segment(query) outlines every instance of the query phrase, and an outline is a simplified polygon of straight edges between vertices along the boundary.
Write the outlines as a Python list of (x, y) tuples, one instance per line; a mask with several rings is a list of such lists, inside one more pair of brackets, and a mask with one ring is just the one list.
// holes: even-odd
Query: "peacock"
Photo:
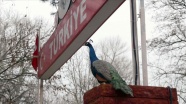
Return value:
[(101, 60), (98, 59), (95, 52), (93, 47), (90, 42), (86, 42), (85, 45), (89, 47), (89, 55), (91, 67), (91, 70), (93, 75), (97, 80), (100, 84), (105, 83), (110, 84), (112, 85), (114, 89), (119, 90), (121, 90), (123, 93), (128, 94), (132, 96), (133, 96), (133, 92), (132, 90), (121, 77), (118, 73), (116, 69), (108, 62)]

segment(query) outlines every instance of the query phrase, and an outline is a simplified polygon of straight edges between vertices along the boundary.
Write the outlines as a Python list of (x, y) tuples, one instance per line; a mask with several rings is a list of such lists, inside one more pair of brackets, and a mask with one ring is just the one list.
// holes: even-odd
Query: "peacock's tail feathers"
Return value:
[(112, 70), (111, 71), (110, 69), (112, 78), (111, 83), (116, 90), (120, 90), (126, 94), (131, 94), (129, 95), (133, 96), (133, 91), (132, 90), (126, 83), (119, 75), (118, 73)]

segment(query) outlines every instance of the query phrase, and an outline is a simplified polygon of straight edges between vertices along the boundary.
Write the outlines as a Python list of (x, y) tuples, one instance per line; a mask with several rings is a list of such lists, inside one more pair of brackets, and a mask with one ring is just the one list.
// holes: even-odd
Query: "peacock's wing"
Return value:
[(100, 73), (109, 81), (113, 80), (112, 79), (111, 72), (109, 71), (114, 70), (112, 71), (117, 72), (113, 66), (109, 63), (105, 61), (101, 60), (98, 60), (94, 61), (92, 65), (93, 65), (93, 68), (94, 66), (96, 70)]
[(118, 73), (116, 69), (109, 63), (105, 61), (99, 60), (96, 61), (95, 62), (94, 60), (93, 65), (99, 73), (100, 73), (108, 80), (109, 80), (115, 89), (119, 89), (123, 91), (124, 93), (129, 94), (132, 96), (133, 96), (133, 94), (132, 90), (121, 77)]

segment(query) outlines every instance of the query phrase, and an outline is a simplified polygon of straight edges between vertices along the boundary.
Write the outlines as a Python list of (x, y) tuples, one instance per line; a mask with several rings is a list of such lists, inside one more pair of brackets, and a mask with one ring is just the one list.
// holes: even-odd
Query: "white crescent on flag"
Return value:
[(70, 3), (71, 0), (59, 0), (58, 7), (59, 18), (62, 19), (66, 13), (69, 7)]

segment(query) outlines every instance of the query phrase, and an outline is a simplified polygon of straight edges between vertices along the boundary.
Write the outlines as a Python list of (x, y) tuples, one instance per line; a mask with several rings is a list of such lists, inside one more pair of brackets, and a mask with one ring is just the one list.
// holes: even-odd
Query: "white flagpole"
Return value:
[(44, 80), (40, 79), (40, 104), (43, 104), (43, 81)]
[(43, 104), (43, 80), (42, 79), (38, 79), (38, 104)]
[(38, 104), (39, 104), (40, 100), (40, 97), (39, 99), (40, 96), (40, 92), (39, 94), (40, 90), (40, 85), (39, 87), (40, 83), (40, 79), (38, 77), (38, 98), (37, 96), (38, 99), (37, 100)]
[(148, 76), (147, 65), (147, 61), (146, 46), (146, 34), (145, 19), (145, 13), (144, 4), (144, 0), (140, 0), (140, 20), (141, 34), (141, 40), (142, 54), (142, 63), (143, 77), (143, 84), (144, 86), (148, 86)]
[[(38, 78), (38, 97), (37, 98), (38, 98), (38, 101), (37, 100), (38, 104), (41, 104), (39, 103), (40, 102), (40, 79)], [(40, 41), (40, 39), (39, 39), (39, 30), (37, 29), (37, 36), (38, 36), (38, 41)], [(38, 56), (37, 64), (39, 65), (39, 55)], [(39, 66), (37, 67), (37, 75), (39, 70)], [(40, 46), (38, 45), (37, 49)], [(41, 51), (38, 49), (38, 51)], [(39, 52), (38, 53), (39, 54)], [(38, 43), (39, 44), (39, 43)]]
[[(38, 79), (38, 104), (43, 104), (43, 80), (42, 79)], [(42, 58), (40, 56), (40, 27), (37, 32), (39, 33), (37, 33), (38, 35), (38, 51), (39, 55), (38, 59)], [(38, 60), (38, 71), (40, 70), (39, 66), (40, 68), (40, 62), (39, 61), (41, 60)]]

